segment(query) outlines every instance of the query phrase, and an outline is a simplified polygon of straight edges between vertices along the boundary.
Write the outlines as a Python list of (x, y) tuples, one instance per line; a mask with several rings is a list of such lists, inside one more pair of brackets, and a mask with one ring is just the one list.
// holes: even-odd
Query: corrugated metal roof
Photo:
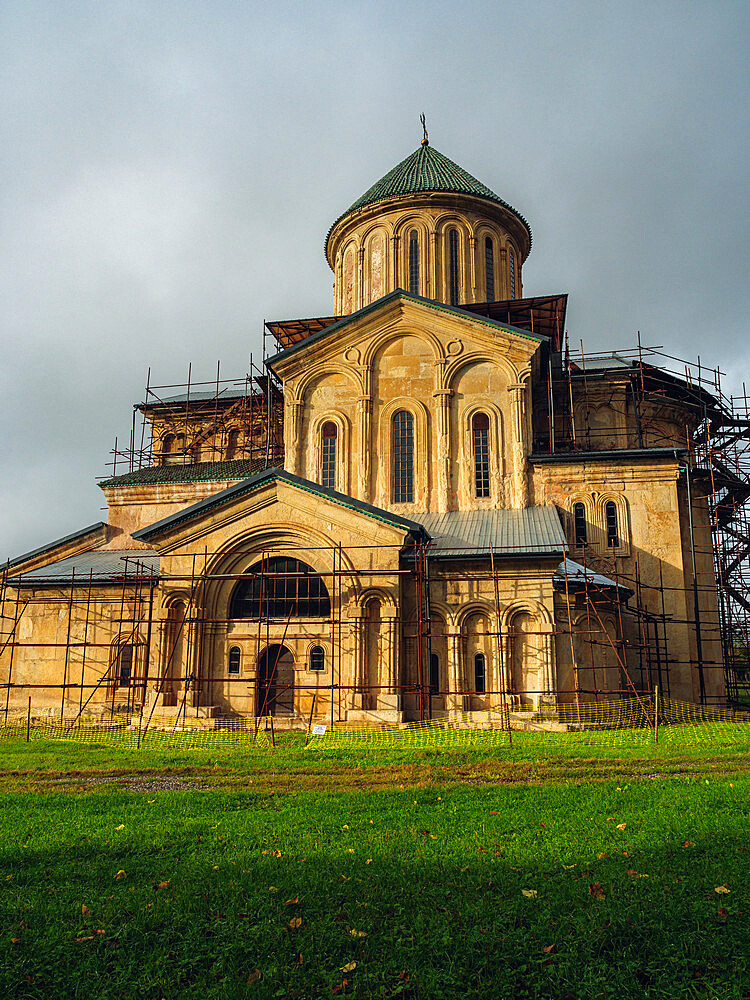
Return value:
[(160, 560), (156, 553), (138, 550), (95, 550), (78, 554), (20, 575), (8, 581), (15, 586), (49, 586), (69, 584), (75, 575), (75, 579), (82, 586), (86, 586), (90, 578), (93, 583), (101, 583), (126, 579), (148, 578), (153, 570), (154, 575), (158, 576)]
[(553, 583), (557, 589), (562, 589), (566, 586), (578, 588), (582, 585), (590, 585), (602, 588), (616, 588), (620, 591), (632, 595), (633, 591), (629, 588), (602, 574), (598, 573), (571, 559), (566, 558), (559, 565), (553, 579)]
[(455, 511), (443, 513), (414, 513), (410, 517), (423, 524), (432, 539), (428, 551), (431, 558), (465, 558), (489, 556), (491, 551), (497, 557), (536, 555), (560, 556), (564, 553), (565, 539), (556, 509), (550, 505), (513, 510), (505, 509), (489, 510)]

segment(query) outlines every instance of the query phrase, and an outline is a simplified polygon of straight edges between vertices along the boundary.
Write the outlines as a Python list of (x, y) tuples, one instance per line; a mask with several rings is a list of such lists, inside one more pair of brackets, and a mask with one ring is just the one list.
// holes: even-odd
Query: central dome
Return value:
[(400, 287), (420, 295), (453, 304), (520, 297), (521, 267), (531, 249), (531, 230), (525, 218), (480, 181), (424, 140), (419, 147), (370, 187), (331, 226), (325, 244), (326, 257), (335, 275), (335, 309), (338, 315), (349, 313)]

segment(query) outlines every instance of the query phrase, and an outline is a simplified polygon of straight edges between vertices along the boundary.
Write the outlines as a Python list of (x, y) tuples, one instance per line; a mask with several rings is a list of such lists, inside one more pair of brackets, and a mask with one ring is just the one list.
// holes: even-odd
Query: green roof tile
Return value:
[(489, 200), (506, 208), (518, 218), (527, 230), (531, 242), (531, 232), (528, 222), (511, 206), (473, 176), (429, 144), (422, 144), (418, 149), (408, 156), (373, 185), (342, 214), (332, 225), (326, 241), (326, 250), (332, 229), (346, 216), (368, 205), (406, 194), (433, 191), (464, 194)]
[(100, 487), (105, 487), (178, 483), (242, 480), (265, 468), (265, 459), (241, 459), (237, 460), (216, 462), (204, 462), (182, 465), (165, 465), (145, 468), (99, 482)]

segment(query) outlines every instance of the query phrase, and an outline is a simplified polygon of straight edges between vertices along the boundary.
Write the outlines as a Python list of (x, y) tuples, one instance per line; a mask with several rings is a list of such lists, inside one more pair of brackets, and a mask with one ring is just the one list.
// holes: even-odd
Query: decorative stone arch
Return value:
[(398, 397), (387, 402), (380, 411), (377, 436), (380, 461), (380, 470), (379, 481), (376, 485), (378, 498), (377, 505), (389, 509), (392, 503), (393, 438), (392, 425), (394, 416), (398, 411), (405, 410), (411, 413), (414, 421), (414, 503), (398, 506), (413, 507), (418, 510), (428, 510), (431, 484), (431, 466), (429, 446), (430, 438), (430, 413), (421, 401), (412, 398)]
[[(297, 523), (276, 521), (271, 524), (260, 525), (241, 531), (209, 557), (205, 572), (206, 581), (204, 605), (208, 618), (226, 620), (232, 593), (240, 575), (263, 557), (284, 557), (299, 558), (323, 578), (328, 589), (333, 615), (338, 596), (330, 583), (333, 570), (333, 554), (336, 542), (319, 529)], [(359, 593), (360, 587), (353, 562), (345, 550), (339, 550), (349, 591), (340, 595), (344, 606)]]
[(373, 366), (377, 357), (392, 341), (410, 337), (414, 337), (428, 345), (432, 353), (434, 362), (438, 364), (444, 361), (445, 355), (443, 346), (439, 338), (426, 327), (418, 326), (412, 326), (407, 329), (389, 329), (371, 341), (365, 348), (362, 363), (365, 367)]
[(304, 649), (304, 670), (311, 673), (311, 655), (314, 649), (318, 648), (322, 648), (324, 652), (324, 667), (322, 671), (313, 671), (317, 674), (330, 673), (333, 652), (330, 641), (317, 637), (306, 642), (302, 648)]
[(445, 622), (447, 629), (456, 627), (456, 623), (455, 618), (457, 613), (453, 607), (445, 603), (437, 601), (430, 598), (430, 608), (431, 614), (441, 617)]
[(341, 268), (340, 279), (337, 283), (340, 293), (339, 300), (336, 306), (336, 312), (341, 315), (349, 315), (357, 310), (361, 291), (359, 283), (359, 255), (360, 248), (359, 241), (355, 236), (347, 241), (341, 252)]
[(474, 364), (485, 363), (494, 364), (506, 374), (511, 384), (517, 384), (523, 375), (509, 359), (499, 352), (492, 352), (477, 350), (465, 355), (461, 354), (450, 359), (446, 365), (443, 380), (443, 385), (439, 388), (453, 389), (456, 378), (462, 368)]
[[(459, 502), (461, 509), (480, 507), (494, 509), (503, 498), (503, 478), (506, 474), (504, 450), (504, 417), (499, 407), (487, 396), (475, 396), (458, 416), (459, 423), (458, 461), (458, 488)], [(489, 425), (490, 496), (485, 498), (476, 498), (474, 477), (473, 418), (478, 413), (487, 414)]]
[(352, 366), (333, 361), (313, 365), (302, 373), (296, 382), (289, 401), (293, 405), (304, 405), (306, 394), (316, 381), (332, 374), (342, 375), (350, 380), (358, 393), (363, 393), (363, 386), (362, 379), (358, 370)]
[(607, 545), (607, 528), (606, 509), (607, 503), (614, 503), (616, 508), (618, 529), (619, 543), (614, 549), (614, 555), (625, 557), (630, 556), (630, 539), (629, 506), (624, 493), (610, 490), (597, 493), (595, 499), (595, 514), (600, 540), (602, 554), (612, 554), (612, 547)]
[(501, 616), (504, 639), (504, 657), (507, 689), (513, 702), (520, 707), (537, 709), (543, 704), (548, 703), (556, 697), (556, 675), (553, 639), (554, 626), (552, 614), (546, 606), (539, 601), (513, 601), (503, 609)]
[(391, 241), (391, 227), (381, 224), (373, 226), (361, 236), (361, 244), (364, 250), (362, 272), (363, 284), (361, 305), (366, 305), (384, 296), (391, 290), (389, 281), (391, 249), (389, 245)]
[(392, 616), (397, 617), (399, 612), (397, 598), (389, 591), (383, 588), (375, 587), (368, 587), (361, 590), (352, 601), (351, 608), (362, 610), (371, 600), (376, 599), (380, 602), (382, 608), (387, 616)]
[(498, 226), (494, 226), (484, 220), (478, 220), (471, 229), (475, 247), (475, 273), (477, 277), (477, 301), (486, 301), (487, 274), (486, 269), (486, 253), (485, 242), (487, 238), (492, 239), (494, 272), (494, 300), (501, 300), (503, 291), (503, 278), (502, 274), (505, 254), (501, 255), (501, 250), (507, 237), (505, 233)]
[(351, 425), (348, 416), (340, 410), (331, 409), (320, 413), (315, 416), (311, 425), (307, 446), (306, 467), (308, 472), (315, 471), (315, 481), (322, 484), (322, 430), (326, 423), (333, 423), (337, 429), (337, 441), (336, 458), (337, 472), (335, 489), (341, 493), (350, 494), (350, 477)]

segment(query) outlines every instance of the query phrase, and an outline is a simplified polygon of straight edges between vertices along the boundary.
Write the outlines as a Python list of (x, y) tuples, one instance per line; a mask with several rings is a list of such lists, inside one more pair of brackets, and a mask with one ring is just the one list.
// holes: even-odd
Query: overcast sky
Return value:
[(142, 398), (149, 365), (154, 383), (184, 382), (192, 360), (194, 379), (213, 379), (219, 358), (224, 376), (243, 376), (249, 353), (260, 356), (262, 320), (330, 314), (333, 280), (321, 251), (328, 226), (359, 194), (420, 144), (419, 112), (426, 112), (431, 142), (518, 209), (531, 223), (535, 245), (524, 271), (525, 295), (569, 292), (568, 330), (591, 351), (642, 343), (721, 366), (735, 390), (750, 374), (748, 327), (750, 108), (750, 4), (715, 2), (495, 2), (261, 3), (214, 0), (98, 2), (0, 2), (0, 303), (2, 387), (0, 399), (0, 556), (13, 556), (103, 518), (96, 476), (104, 476), (115, 436), (128, 438), (134, 402)]

